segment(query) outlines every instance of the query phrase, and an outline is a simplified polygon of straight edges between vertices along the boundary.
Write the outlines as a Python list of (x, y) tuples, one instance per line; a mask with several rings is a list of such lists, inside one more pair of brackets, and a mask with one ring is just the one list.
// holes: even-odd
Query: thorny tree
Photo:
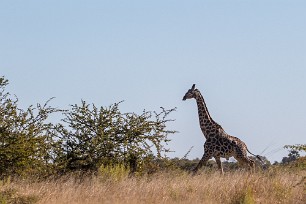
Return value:
[(24, 110), (17, 107), (18, 98), (16, 97), (12, 99), (9, 93), (5, 91), (5, 87), (8, 85), (8, 81), (4, 77), (0, 77), (0, 162), (0, 175), (1, 177), (9, 175), (20, 175), (41, 173), (45, 174), (52, 170), (53, 156), (53, 149), (56, 145), (52, 138), (51, 132), (53, 131), (53, 125), (47, 122), (47, 119), (50, 114), (59, 111), (56, 109), (48, 106), (48, 101), (43, 105), (37, 104), (36, 107), (31, 106)]
[(71, 110), (64, 113), (65, 117), (62, 124), (58, 129), (61, 141), (63, 141), (62, 148), (63, 154), (59, 161), (64, 171), (79, 170), (96, 170), (102, 165), (110, 165), (123, 164), (133, 172), (142, 168), (145, 161), (150, 159), (159, 158), (163, 156), (162, 154), (170, 151), (164, 145), (170, 141), (167, 135), (175, 133), (175, 131), (166, 130), (166, 123), (172, 121), (166, 117), (176, 109), (165, 110), (163, 107), (160, 113), (148, 111), (144, 111), (140, 115), (133, 113), (121, 113), (119, 109), (119, 102), (107, 107), (98, 107), (88, 104), (83, 100), (81, 105), (71, 105)]

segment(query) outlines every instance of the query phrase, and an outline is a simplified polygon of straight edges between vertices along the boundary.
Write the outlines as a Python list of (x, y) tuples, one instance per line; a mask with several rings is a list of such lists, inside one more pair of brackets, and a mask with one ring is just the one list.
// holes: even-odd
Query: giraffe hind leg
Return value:
[(243, 166), (247, 166), (248, 168), (251, 172), (254, 171), (255, 173), (255, 162), (247, 156), (247, 153), (245, 149), (243, 148), (236, 148), (236, 155), (235, 157), (238, 162), (239, 163)]
[(241, 158), (236, 158), (239, 163), (243, 166), (249, 167), (248, 168), (252, 173), (255, 172), (255, 162), (251, 159), (247, 157), (239, 157)]
[(255, 173), (255, 161), (253, 159), (249, 158), (248, 159), (248, 164), (249, 168), (252, 173)]
[(204, 153), (203, 157), (201, 159), (197, 165), (194, 169), (193, 171), (194, 175), (204, 164), (205, 166), (207, 162), (211, 157), (211, 155)]
[(220, 157), (215, 157), (215, 159), (219, 169), (220, 169), (222, 175), (224, 175), (224, 173), (221, 160)]

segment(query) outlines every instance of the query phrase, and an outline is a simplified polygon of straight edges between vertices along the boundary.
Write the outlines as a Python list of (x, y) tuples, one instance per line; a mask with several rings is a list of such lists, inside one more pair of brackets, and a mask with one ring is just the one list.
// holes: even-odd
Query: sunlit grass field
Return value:
[(83, 176), (65, 176), (60, 178), (54, 179), (37, 180), (33, 179), (9, 179), (1, 181), (0, 190), (0, 203), (73, 203), (77, 204), (86, 203), (221, 203), (287, 203), (293, 204), (306, 203), (305, 190), (305, 170), (293, 170), (282, 168), (268, 170), (264, 172), (251, 173), (243, 171), (226, 172), (222, 177), (218, 171), (208, 172), (204, 171), (197, 175), (193, 176), (185, 172), (176, 170), (156, 173), (152, 175), (128, 177), (128, 173), (121, 169), (116, 169), (112, 171), (104, 170), (99, 175)]

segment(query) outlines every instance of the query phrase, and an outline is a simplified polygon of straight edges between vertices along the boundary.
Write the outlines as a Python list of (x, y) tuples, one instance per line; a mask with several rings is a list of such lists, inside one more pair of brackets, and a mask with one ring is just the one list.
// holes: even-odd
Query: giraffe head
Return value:
[(195, 88), (195, 84), (193, 84), (192, 88), (187, 91), (183, 98), (184, 101), (187, 99), (195, 98), (198, 90), (196, 89)]

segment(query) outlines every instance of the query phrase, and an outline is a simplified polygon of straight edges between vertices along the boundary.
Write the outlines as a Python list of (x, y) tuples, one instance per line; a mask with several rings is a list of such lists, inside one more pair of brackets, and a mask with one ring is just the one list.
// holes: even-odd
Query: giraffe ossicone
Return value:
[(224, 173), (222, 165), (221, 158), (225, 158), (234, 157), (239, 163), (243, 165), (247, 165), (251, 170), (255, 170), (255, 161), (247, 156), (247, 152), (261, 160), (260, 155), (255, 155), (249, 151), (245, 143), (238, 138), (227, 134), (219, 124), (213, 120), (208, 111), (204, 98), (199, 90), (195, 88), (195, 84), (193, 84), (191, 88), (186, 93), (183, 98), (184, 101), (188, 99), (195, 99), (197, 104), (200, 127), (206, 139), (204, 146), (204, 154), (196, 167), (195, 166), (194, 172), (197, 172), (202, 166), (206, 164), (209, 159), (215, 158), (217, 164), (222, 174)]

